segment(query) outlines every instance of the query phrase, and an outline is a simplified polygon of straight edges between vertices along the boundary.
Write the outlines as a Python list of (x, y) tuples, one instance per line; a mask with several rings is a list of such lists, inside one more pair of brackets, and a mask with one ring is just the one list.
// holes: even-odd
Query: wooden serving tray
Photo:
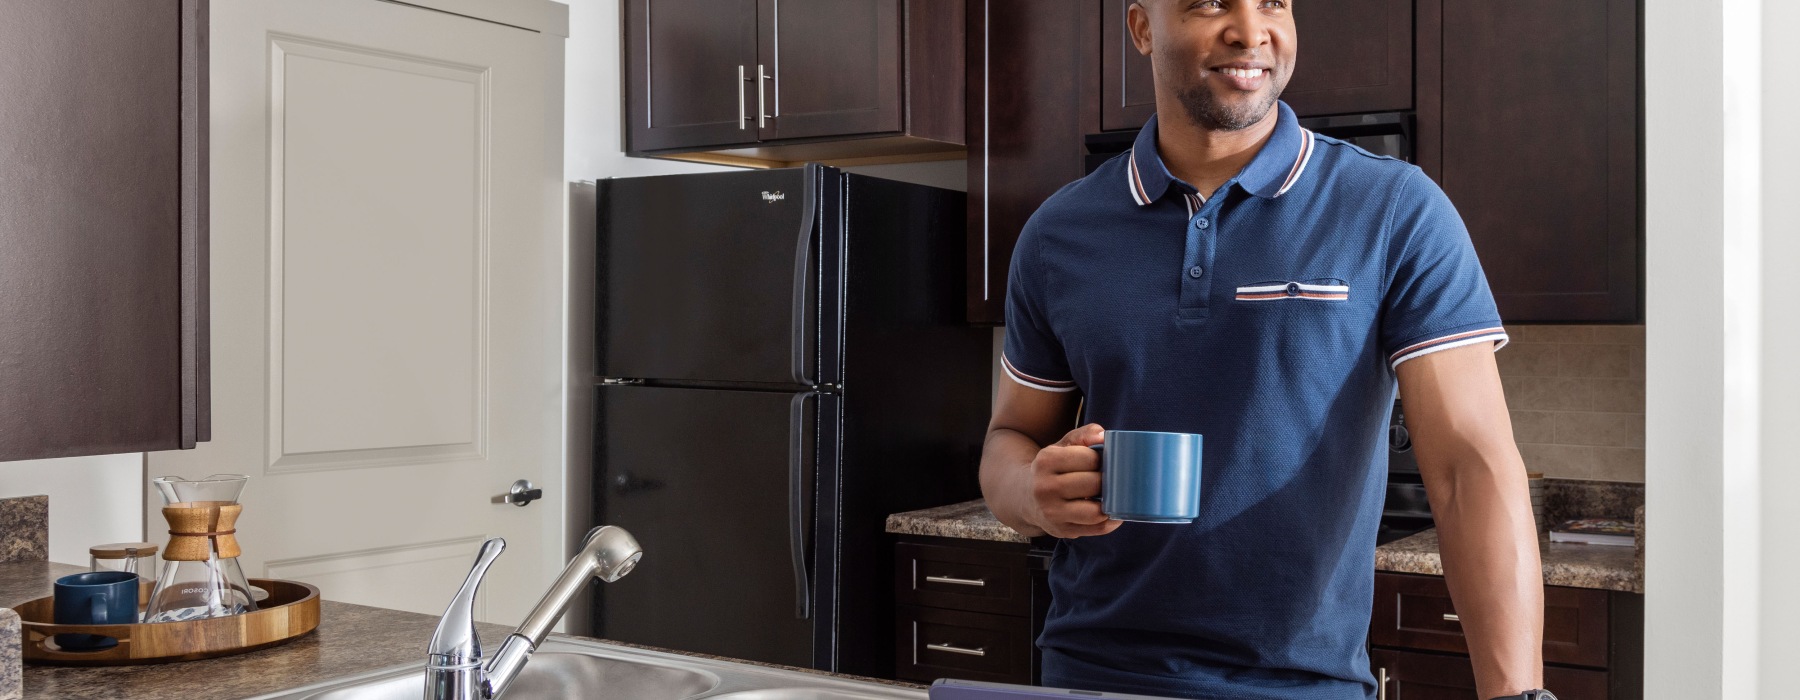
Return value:
[[(320, 603), (318, 588), (305, 583), (268, 579), (250, 579), (250, 583), (270, 593), (254, 612), (239, 615), (172, 622), (111, 625), (62, 625), (53, 623), (53, 596), (34, 600), (15, 607), (22, 620), (24, 661), (35, 664), (77, 666), (109, 666), (188, 661), (242, 653), (278, 645), (313, 631), (318, 626)], [(56, 645), (52, 636), (65, 633), (98, 634), (118, 639), (118, 645), (107, 649), (88, 651), (66, 651)]]

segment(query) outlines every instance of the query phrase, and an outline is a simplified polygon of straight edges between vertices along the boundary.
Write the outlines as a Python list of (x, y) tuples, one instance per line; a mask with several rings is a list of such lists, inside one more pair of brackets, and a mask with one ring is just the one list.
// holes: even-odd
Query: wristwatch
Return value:
[(1556, 696), (1547, 690), (1538, 689), (1536, 690), (1529, 690), (1517, 695), (1502, 696), (1492, 700), (1557, 700)]

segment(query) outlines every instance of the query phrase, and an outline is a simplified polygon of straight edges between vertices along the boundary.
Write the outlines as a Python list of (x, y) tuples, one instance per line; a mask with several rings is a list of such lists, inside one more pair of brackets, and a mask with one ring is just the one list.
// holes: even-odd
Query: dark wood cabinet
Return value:
[(1639, 12), (1637, 0), (1597, 0), (1575, 3), (1553, 0), (1532, 0), (1504, 5), (1421, 0), (1419, 163), (1436, 177), (1466, 222), (1504, 319), (1509, 322), (1636, 322), (1641, 319), (1640, 86)]
[[(1336, 0), (1326, 3), (1304, 3), (1294, 11), (1298, 48), (1295, 73), (1281, 97), (1301, 116), (1401, 111), (1413, 109), (1413, 0)], [(1103, 130), (1138, 129), (1155, 111), (1153, 82), (1150, 59), (1140, 54), (1132, 43), (1125, 15), (1132, 0), (1102, 0), (1100, 79), (1102, 84), (1101, 121)]]
[(209, 439), (207, 313), (207, 3), (203, 0), (145, 0), (127, 3), (86, 0), (13, 0), (0, 28), (0, 205), (0, 413), (0, 461), (185, 448)]
[(905, 159), (935, 154), (961, 154), (963, 142), (963, 4), (962, 0), (631, 0), (624, 5), (627, 146), (630, 153), (745, 165), (781, 165), (808, 160), (839, 162), (871, 158)]
[(751, 93), (758, 54), (758, 0), (633, 0), (625, 4), (626, 81), (630, 104), (628, 109), (629, 147), (635, 151), (707, 147), (757, 142)]
[(1084, 134), (1099, 131), (1098, 80), (1087, 71), (1098, 60), (1098, 0), (975, 0), (968, 14), (968, 195), (967, 319), (974, 324), (1002, 324), (1011, 251), (1026, 221), (1051, 194), (1083, 175)]
[[(1475, 686), (1466, 640), (1443, 577), (1377, 572), (1369, 638), (1371, 665), (1379, 683), (1386, 678), (1388, 699), (1470, 698)], [(1643, 595), (1621, 592), (1546, 585), (1543, 652), (1546, 687), (1565, 700), (1642, 700)]]
[[(1467, 700), (1478, 697), (1473, 671), (1466, 657), (1381, 649), (1375, 649), (1370, 652), (1371, 665), (1378, 684), (1383, 686), (1378, 696), (1390, 700)], [(1607, 673), (1594, 670), (1545, 666), (1543, 683), (1562, 700), (1607, 700), (1609, 696)]]
[(906, 535), (899, 538), (895, 548), (895, 679), (927, 683), (943, 678), (1023, 684), (1035, 684), (1041, 677), (1041, 654), (1034, 644), (1048, 610), (1048, 553), (1023, 544)]

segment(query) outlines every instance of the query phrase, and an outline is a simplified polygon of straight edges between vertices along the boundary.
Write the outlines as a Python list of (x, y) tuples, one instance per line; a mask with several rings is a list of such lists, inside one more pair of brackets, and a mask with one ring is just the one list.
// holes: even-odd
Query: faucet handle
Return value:
[(504, 549), (505, 541), (501, 538), (492, 538), (482, 544), (475, 563), (462, 585), (450, 602), (428, 646), (429, 665), (441, 667), (477, 664), (481, 658), (479, 638), (474, 626), (473, 611), (474, 597), (487, 570)]

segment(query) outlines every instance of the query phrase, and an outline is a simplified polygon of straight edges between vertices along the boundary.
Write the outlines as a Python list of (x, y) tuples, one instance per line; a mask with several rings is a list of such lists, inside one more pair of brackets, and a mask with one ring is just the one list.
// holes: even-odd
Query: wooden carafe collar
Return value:
[(235, 523), (242, 509), (242, 505), (221, 501), (176, 502), (163, 508), (163, 513), (170, 526), (169, 534), (173, 536), (163, 553), (163, 559), (171, 561), (206, 561), (216, 549), (217, 558), (235, 558), (241, 554), (235, 535)]

